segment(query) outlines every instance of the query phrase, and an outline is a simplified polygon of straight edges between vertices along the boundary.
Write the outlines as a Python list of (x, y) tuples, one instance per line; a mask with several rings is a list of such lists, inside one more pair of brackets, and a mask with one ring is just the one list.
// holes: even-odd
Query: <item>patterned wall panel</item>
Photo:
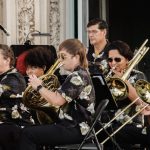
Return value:
[[(37, 44), (41, 45), (50, 44), (54, 45), (57, 48), (61, 41), (65, 40), (65, 34), (66, 30), (65, 26), (66, 20), (65, 16), (66, 12), (65, 6), (66, 8), (66, 0), (10, 0), (4, 1), (6, 0), (0, 0), (0, 14), (1, 14), (0, 18), (0, 22), (3, 22), (2, 13), (4, 9), (8, 13), (5, 17), (5, 21), (8, 25), (9, 30), (12, 34), (8, 37), (9, 41), (8, 42), (13, 44), (15, 43), (23, 45), (27, 40), (31, 40), (31, 44)], [(35, 37), (30, 34), (37, 31), (36, 30), (47, 33), (49, 33), (52, 35), (49, 37), (37, 36)], [(2, 37), (3, 39), (3, 33), (0, 32), (0, 42)], [(5, 1), (5, 8), (3, 8), (2, 3), (4, 3)]]
[(62, 7), (61, 6), (60, 0), (51, 0), (49, 1), (48, 18), (48, 26), (50, 34), (51, 34), (50, 39), (50, 44), (54, 45), (57, 48), (60, 43), (60, 38), (61, 26), (62, 28), (61, 23), (61, 15), (60, 11)]
[(31, 43), (34, 43), (33, 39), (34, 38), (30, 36), (30, 33), (34, 31), (35, 29), (35, 20), (34, 16), (35, 10), (34, 0), (17, 0), (17, 26), (18, 38), (18, 42), (19, 44), (23, 44), (26, 40), (31, 39), (29, 40), (33, 42)]

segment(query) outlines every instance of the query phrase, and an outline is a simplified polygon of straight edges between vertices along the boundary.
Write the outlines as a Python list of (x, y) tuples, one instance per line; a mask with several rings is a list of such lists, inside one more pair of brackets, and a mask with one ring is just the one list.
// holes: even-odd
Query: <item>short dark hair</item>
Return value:
[[(41, 46), (37, 46), (39, 47), (36, 47), (32, 49), (29, 50), (25, 58), (25, 64), (26, 66), (31, 65), (29, 66), (34, 66), (42, 68), (46, 67), (45, 73), (54, 63), (56, 58), (57, 57), (55, 57), (53, 52), (51, 51), (52, 50)], [(53, 48), (54, 50), (54, 47)]]
[(113, 41), (112, 44), (111, 42), (107, 48), (106, 53), (107, 58), (108, 56), (109, 51), (117, 49), (120, 54), (127, 59), (130, 60), (133, 58), (133, 52), (131, 50), (129, 46), (126, 42), (119, 40), (115, 40), (117, 41)]
[(107, 29), (108, 31), (108, 25), (106, 21), (98, 18), (93, 18), (95, 19), (90, 20), (87, 25), (87, 27), (88, 27), (98, 24), (98, 28), (101, 29)]
[(15, 62), (14, 52), (13, 51), (9, 46), (4, 44), (0, 44), (0, 49), (1, 53), (4, 57), (4, 59), (10, 58), (10, 67), (14, 66)]

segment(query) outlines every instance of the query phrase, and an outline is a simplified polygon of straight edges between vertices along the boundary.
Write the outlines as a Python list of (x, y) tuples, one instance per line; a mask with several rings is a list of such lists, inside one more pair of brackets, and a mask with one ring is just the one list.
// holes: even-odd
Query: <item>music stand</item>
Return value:
[[(108, 109), (108, 111), (112, 110), (116, 110), (118, 107), (118, 106), (111, 93), (108, 87), (104, 77), (102, 74), (94, 74), (96, 75), (92, 75), (92, 80), (94, 85), (96, 96), (96, 106), (94, 107), (98, 108), (97, 107), (101, 101), (105, 99), (109, 99), (109, 103), (107, 105), (105, 110), (107, 111)], [(122, 149), (120, 147), (113, 137), (110, 137), (110, 135), (105, 128), (104, 131), (105, 132), (107, 136), (109, 136), (111, 140), (114, 144), (115, 145), (117, 146), (118, 150)], [(102, 125), (101, 120), (99, 120), (99, 123), (103, 129), (103, 123)], [(96, 134), (97, 136), (97, 131)]]
[(92, 80), (94, 85), (96, 97), (96, 106), (94, 107), (97, 107), (100, 101), (104, 99), (109, 99), (109, 102), (106, 108), (106, 109), (113, 110), (117, 109), (118, 106), (117, 105), (116, 101), (114, 100), (112, 95), (108, 87), (103, 75), (101, 74), (95, 74), (97, 75), (92, 75)]

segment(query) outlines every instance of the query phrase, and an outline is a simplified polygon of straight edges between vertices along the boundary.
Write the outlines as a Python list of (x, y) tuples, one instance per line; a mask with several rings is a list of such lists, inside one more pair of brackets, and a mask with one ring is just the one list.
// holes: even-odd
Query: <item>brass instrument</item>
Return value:
[[(114, 131), (112, 132), (114, 133), (112, 133), (105, 139), (101, 142), (101, 145), (103, 145), (112, 137), (118, 132), (127, 124), (139, 114), (148, 106), (149, 106), (150, 103), (146, 100), (149, 99), (150, 99), (150, 94), (145, 101), (147, 101), (147, 104), (139, 109), (133, 116), (129, 116), (131, 117), (123, 124)], [(115, 119), (116, 121), (117, 117), (118, 117), (123, 113), (130, 107), (138, 101), (140, 97), (137, 98), (133, 101), (126, 107), (121, 111), (107, 123), (94, 134), (97, 135), (102, 131), (108, 128)], [(92, 135), (89, 137), (90, 138)]]
[(139, 62), (147, 52), (149, 49), (150, 48), (145, 46), (145, 45), (148, 41), (148, 39), (146, 39), (139, 49), (138, 50), (138, 51), (133, 58), (129, 63), (127, 68), (122, 77), (120, 78), (110, 77), (112, 78), (107, 79), (107, 81), (108, 87), (109, 87), (113, 97), (116, 101), (121, 100), (127, 97), (128, 93), (128, 88), (125, 82), (125, 81), (128, 77), (128, 76), (133, 69)]
[[(33, 89), (31, 85), (29, 85), (26, 89), (23, 95), (23, 102), (28, 108), (35, 109), (37, 114), (37, 117), (40, 123), (50, 123), (54, 121), (57, 117), (57, 112), (59, 107), (58, 106), (54, 106), (49, 103), (42, 97), (41, 96), (37, 91)], [(60, 84), (56, 75), (54, 75), (54, 73), (61, 65), (61, 63), (57, 60), (50, 68), (47, 72), (47, 73), (40, 77), (40, 78), (43, 82), (43, 86), (52, 91), (55, 91), (60, 85)]]
[[(147, 81), (143, 80), (138, 80), (135, 85), (135, 88), (139, 97), (137, 98), (133, 101), (121, 111), (116, 115), (107, 123), (99, 130), (96, 133), (96, 135), (100, 133), (102, 131), (109, 127), (114, 120), (115, 120), (129, 108), (134, 104), (141, 98), (146, 104), (144, 106), (140, 107), (138, 111), (132, 116), (123, 124), (105, 139), (101, 142), (102, 146), (104, 144), (113, 136), (118, 132), (127, 124), (134, 118), (139, 114), (147, 107), (149, 106), (150, 102), (150, 85)], [(145, 41), (140, 48), (137, 53), (134, 57), (129, 63), (129, 67), (125, 73), (122, 78), (122, 79), (123, 80), (114, 78), (115, 84), (119, 84), (119, 86), (117, 85), (119, 88), (120, 84), (123, 85), (122, 80), (125, 81), (125, 80), (128, 76), (128, 75), (132, 70), (136, 64), (140, 61), (147, 52), (149, 49), (149, 47), (145, 47), (144, 45), (146, 44), (148, 40), (145, 40)], [(121, 80), (121, 83), (119, 83), (120, 82)], [(125, 85), (126, 87), (126, 84)]]
[[(106, 138), (106, 139), (101, 142), (102, 146), (104, 144), (113, 136), (118, 132), (127, 124), (134, 118), (139, 114), (147, 107), (148, 107), (150, 103), (147, 103), (146, 105), (141, 108), (140, 109), (140, 110), (136, 112), (133, 116), (129, 117), (131, 118), (129, 119), (117, 129), (111, 134), (110, 135), (110, 136)], [(102, 130), (100, 129), (96, 134), (96, 135), (101, 131), (107, 127), (108, 127), (108, 125), (112, 124), (110, 122), (112, 122), (114, 120), (120, 115), (128, 108), (130, 108), (128, 106), (116, 116), (114, 118), (103, 127), (102, 126)], [(133, 101), (130, 106), (134, 104), (138, 99), (137, 99)]]
[(115, 120), (129, 108), (134, 104), (141, 98), (145, 103), (146, 101), (146, 105), (141, 107), (133, 116), (129, 116), (131, 117), (123, 124), (111, 134), (108, 136), (110, 137), (108, 137), (101, 142), (102, 146), (104, 144), (113, 136), (118, 132), (127, 124), (139, 114), (147, 107), (149, 106), (150, 102), (150, 84), (146, 81), (141, 79), (137, 81), (135, 85), (135, 88), (139, 96), (140, 97), (138, 97), (127, 106), (114, 117), (106, 124), (98, 131), (97, 130), (96, 135), (100, 133), (102, 131), (109, 127), (114, 120)]
[(148, 103), (150, 103), (150, 83), (142, 79), (141, 79), (137, 81), (135, 85), (135, 88), (140, 98), (144, 101)]

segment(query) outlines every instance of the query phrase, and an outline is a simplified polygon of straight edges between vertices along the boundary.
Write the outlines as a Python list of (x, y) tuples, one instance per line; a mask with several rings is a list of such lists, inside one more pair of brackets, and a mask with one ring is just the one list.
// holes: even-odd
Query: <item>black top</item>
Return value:
[[(138, 108), (139, 107), (135, 104), (134, 104), (121, 115), (117, 119), (118, 122), (123, 123), (133, 115), (138, 111), (136, 111)], [(137, 70), (133, 69), (129, 75), (128, 80), (134, 87), (136, 82), (136, 81), (140, 79), (144, 79), (145, 81), (145, 75), (141, 72)], [(123, 99), (125, 100), (121, 100), (117, 102), (117, 103), (119, 107), (118, 112), (117, 110), (116, 114), (119, 112), (130, 103), (132, 102), (127, 98)], [(141, 124), (142, 126), (143, 122), (143, 119), (141, 114), (138, 115), (128, 123), (130, 123)]]
[(0, 75), (0, 122), (5, 123), (14, 123), (18, 125), (23, 126), (27, 124), (32, 124), (33, 122), (33, 120), (28, 109), (26, 108), (22, 102), (22, 94), (24, 91), (26, 87), (26, 83), (23, 76), (19, 73), (17, 72), (15, 68), (13, 68), (8, 71)]
[(59, 93), (64, 97), (67, 102), (67, 103), (66, 107), (61, 107), (59, 113), (59, 118), (61, 122), (64, 122), (65, 120), (65, 126), (70, 127), (72, 127), (78, 125), (80, 126), (81, 132), (84, 135), (88, 132), (89, 128), (89, 123), (91, 115), (94, 113), (95, 95), (94, 87), (93, 86), (92, 81), (88, 72), (88, 71), (80, 67), (77, 67), (66, 79), (62, 85), (58, 90)]
[(92, 45), (90, 45), (88, 50), (87, 57), (89, 64), (89, 71), (91, 75), (102, 74), (104, 75), (107, 74), (108, 70), (108, 64), (106, 59), (106, 55), (105, 53), (107, 50), (107, 48), (110, 43), (108, 42), (105, 46), (103, 50), (99, 53), (100, 54), (96, 56), (94, 52), (94, 46)]

